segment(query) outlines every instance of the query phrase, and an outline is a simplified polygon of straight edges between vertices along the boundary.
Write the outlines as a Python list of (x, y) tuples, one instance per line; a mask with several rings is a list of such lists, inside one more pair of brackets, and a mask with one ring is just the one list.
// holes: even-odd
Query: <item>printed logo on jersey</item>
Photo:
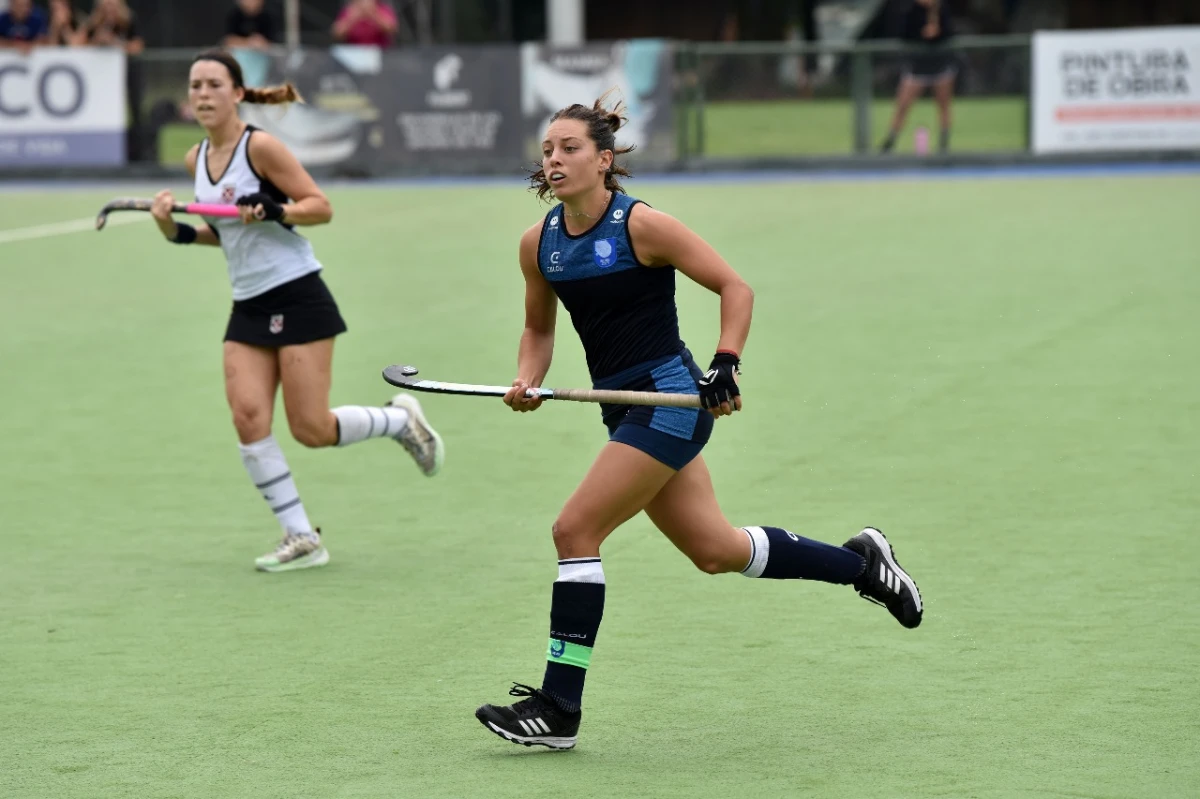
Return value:
[(565, 651), (565, 642), (555, 639), (553, 639), (551, 643), (550, 652), (551, 656), (555, 658), (561, 658)]
[(624, 209), (616, 209), (612, 215), (612, 223), (618, 223), (622, 221), (624, 216)]
[(550, 261), (550, 265), (546, 267), (546, 273), (557, 273), (562, 272), (564, 268), (560, 261), (560, 251), (551, 252)]
[(236, 184), (226, 184), (222, 186), (221, 193), (221, 200), (222, 204), (229, 205), (234, 204), (236, 196)]
[(559, 219), (556, 215), (550, 218), (550, 227), (557, 227), (559, 223)]
[(278, 334), (282, 332), (284, 328), (284, 314), (275, 314), (270, 317), (269, 328), (269, 332), (272, 334)]
[(603, 268), (611, 266), (616, 260), (616, 252), (615, 239), (611, 238), (597, 239), (594, 243), (594, 258), (596, 265)]

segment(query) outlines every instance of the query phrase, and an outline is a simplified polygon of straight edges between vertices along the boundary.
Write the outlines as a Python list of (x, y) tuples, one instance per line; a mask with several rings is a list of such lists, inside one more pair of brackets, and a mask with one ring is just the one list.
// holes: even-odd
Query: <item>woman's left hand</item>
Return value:
[(742, 409), (742, 401), (736, 379), (740, 374), (739, 368), (740, 362), (739, 357), (730, 352), (718, 352), (714, 357), (709, 369), (698, 382), (702, 407), (708, 410), (715, 417), (730, 415)]
[(240, 210), (243, 223), (250, 224), (260, 221), (282, 221), (284, 216), (284, 210), (281, 204), (264, 192), (258, 192), (247, 195), (243, 195), (235, 201)]

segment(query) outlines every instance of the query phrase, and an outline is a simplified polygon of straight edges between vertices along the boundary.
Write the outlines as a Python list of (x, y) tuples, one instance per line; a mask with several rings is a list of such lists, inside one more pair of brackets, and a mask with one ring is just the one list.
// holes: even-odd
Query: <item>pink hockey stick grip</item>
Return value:
[(239, 207), (232, 205), (204, 204), (203, 203), (191, 203), (186, 205), (186, 213), (214, 217), (218, 217), (235, 218), (240, 216)]

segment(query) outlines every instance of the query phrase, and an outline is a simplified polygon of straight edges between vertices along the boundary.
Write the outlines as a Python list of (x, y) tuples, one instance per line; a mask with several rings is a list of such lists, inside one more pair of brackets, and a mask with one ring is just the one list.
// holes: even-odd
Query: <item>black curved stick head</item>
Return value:
[(153, 200), (138, 198), (116, 198), (105, 205), (100, 212), (96, 220), (96, 229), (101, 230), (105, 227), (108, 215), (113, 211), (122, 210), (151, 211)]
[(105, 226), (109, 212), (112, 210), (107, 204), (96, 218), (95, 226), (97, 231), (102, 230)]
[(383, 377), (385, 381), (394, 386), (403, 387), (411, 387), (418, 372), (416, 367), (409, 365), (394, 365), (386, 367), (383, 371)]

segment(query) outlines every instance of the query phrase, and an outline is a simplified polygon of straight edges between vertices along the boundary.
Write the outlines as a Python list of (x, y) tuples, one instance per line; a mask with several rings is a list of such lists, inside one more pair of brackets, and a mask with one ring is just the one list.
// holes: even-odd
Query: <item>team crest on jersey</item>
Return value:
[(284, 314), (275, 314), (270, 317), (269, 328), (270, 333), (274, 334), (278, 334), (282, 332), (284, 327)]
[(616, 260), (616, 254), (615, 239), (611, 238), (601, 238), (594, 241), (594, 258), (596, 265), (603, 268), (611, 266)]
[(229, 205), (233, 205), (236, 197), (236, 186), (233, 184), (226, 184), (222, 186), (221, 195), (222, 204)]

